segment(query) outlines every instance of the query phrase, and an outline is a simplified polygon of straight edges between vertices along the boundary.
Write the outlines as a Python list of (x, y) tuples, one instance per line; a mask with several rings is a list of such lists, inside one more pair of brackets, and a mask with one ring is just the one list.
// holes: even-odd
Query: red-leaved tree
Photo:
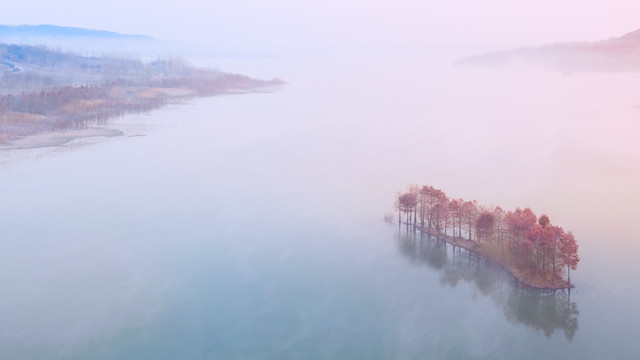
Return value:
[(567, 267), (568, 275), (568, 281), (570, 284), (570, 269), (576, 270), (580, 259), (578, 255), (578, 250), (579, 246), (577, 242), (574, 237), (573, 233), (569, 231), (560, 239), (560, 256), (563, 263)]

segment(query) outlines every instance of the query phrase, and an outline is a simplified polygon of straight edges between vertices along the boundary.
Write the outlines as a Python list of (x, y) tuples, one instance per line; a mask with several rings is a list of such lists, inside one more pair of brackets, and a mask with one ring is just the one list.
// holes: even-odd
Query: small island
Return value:
[[(525, 286), (533, 288), (552, 290), (573, 288), (569, 272), (576, 269), (580, 260), (578, 254), (578, 244), (572, 232), (551, 223), (547, 215), (536, 216), (530, 208), (505, 211), (497, 206), (493, 208), (480, 205), (475, 201), (468, 201), (448, 197), (445, 192), (432, 186), (423, 186), (411, 185), (407, 191), (397, 195), (396, 204), (399, 226), (404, 222), (407, 227), (444, 241), (458, 248), (462, 248), (487, 260), (505, 269)], [(566, 268), (567, 280), (563, 277)]]
[(188, 98), (255, 91), (267, 91), (274, 86), (281, 84), (281, 80), (261, 80), (211, 69), (196, 68), (179, 58), (163, 58), (145, 62), (139, 60), (113, 57), (89, 57), (33, 46), (0, 44), (0, 149), (4, 150), (58, 145), (78, 137), (97, 136), (114, 136), (114, 130), (98, 128), (108, 120), (127, 114), (145, 112)]

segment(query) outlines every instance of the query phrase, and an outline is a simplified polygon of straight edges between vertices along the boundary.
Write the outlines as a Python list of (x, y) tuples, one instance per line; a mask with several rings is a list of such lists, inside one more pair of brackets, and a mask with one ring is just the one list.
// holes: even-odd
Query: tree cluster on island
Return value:
[[(443, 191), (432, 186), (422, 186), (412, 185), (406, 192), (398, 194), (396, 201), (399, 224), (404, 214), (406, 225), (430, 235), (435, 236), (479, 254), (491, 261), (503, 266), (515, 276), (526, 284), (535, 287), (553, 289), (571, 287), (570, 270), (576, 270), (580, 259), (578, 255), (578, 244), (572, 232), (552, 223), (547, 215), (536, 216), (530, 208), (506, 211), (499, 207), (490, 208), (479, 204), (475, 201), (466, 201), (462, 199), (450, 198)], [(567, 280), (562, 279), (566, 268)]]

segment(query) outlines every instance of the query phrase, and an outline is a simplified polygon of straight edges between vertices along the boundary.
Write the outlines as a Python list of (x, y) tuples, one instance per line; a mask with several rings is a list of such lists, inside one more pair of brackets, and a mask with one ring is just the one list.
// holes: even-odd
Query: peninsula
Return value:
[[(147, 112), (173, 102), (187, 98), (256, 91), (267, 91), (280, 84), (281, 80), (260, 80), (237, 74), (227, 73), (211, 69), (196, 68), (179, 58), (164, 58), (146, 62), (132, 59), (112, 57), (89, 57), (57, 51), (41, 47), (0, 44), (0, 149), (11, 149), (47, 146), (75, 137), (90, 136), (114, 136), (113, 131), (92, 128), (112, 119), (130, 113)], [(46, 134), (52, 134), (56, 139), (48, 139)], [(30, 136), (37, 140), (31, 141), (23, 139)], [(60, 135), (67, 130), (69, 134)]]
[[(525, 286), (534, 288), (554, 290), (575, 287), (571, 282), (570, 271), (576, 269), (579, 262), (578, 245), (573, 233), (551, 223), (547, 215), (536, 216), (530, 208), (505, 211), (499, 207), (492, 208), (480, 205), (475, 201), (468, 201), (448, 197), (445, 192), (432, 186), (421, 186), (413, 185), (406, 192), (398, 194), (396, 201), (399, 225), (403, 223), (402, 214), (406, 226), (478, 255), (505, 269)], [(562, 278), (566, 269), (567, 279)]]

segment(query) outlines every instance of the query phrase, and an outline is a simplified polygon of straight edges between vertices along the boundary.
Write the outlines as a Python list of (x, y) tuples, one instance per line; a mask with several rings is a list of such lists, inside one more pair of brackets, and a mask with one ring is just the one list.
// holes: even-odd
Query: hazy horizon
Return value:
[(636, 15), (639, 5), (632, 0), (578, 2), (574, 0), (560, 3), (549, 1), (520, 1), (516, 3), (504, 0), (485, 1), (481, 4), (457, 1), (425, 3), (415, 0), (371, 3), (359, 0), (344, 4), (338, 1), (303, 3), (290, 0), (266, 3), (255, 0), (227, 1), (211, 3), (188, 0), (178, 3), (125, 2), (121, 0), (100, 3), (69, 0), (53, 3), (37, 0), (27, 2), (0, 15), (0, 23), (10, 25), (38, 25), (45, 24), (111, 31), (124, 34), (147, 35), (161, 40), (190, 41), (198, 43), (274, 49), (282, 46), (415, 47), (451, 45), (489, 45), (496, 46), (575, 41), (594, 41), (622, 35), (640, 28)]

